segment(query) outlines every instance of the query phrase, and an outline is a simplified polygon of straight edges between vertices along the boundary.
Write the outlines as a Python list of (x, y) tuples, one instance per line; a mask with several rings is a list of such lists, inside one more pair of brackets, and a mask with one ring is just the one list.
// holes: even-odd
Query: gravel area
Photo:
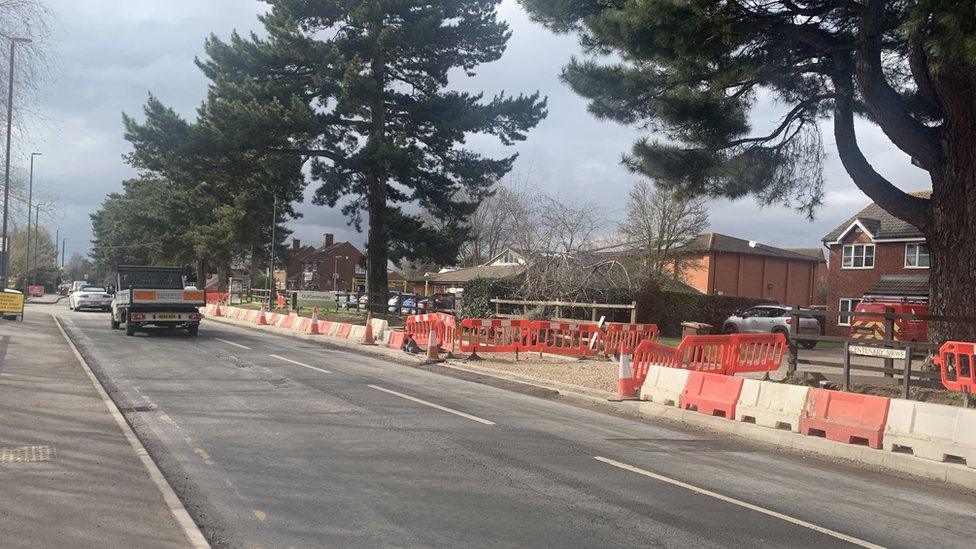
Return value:
[(618, 370), (617, 363), (604, 358), (590, 357), (582, 359), (549, 355), (541, 355), (537, 353), (521, 354), (516, 362), (514, 354), (506, 353), (493, 354), (481, 357), (485, 360), (471, 362), (472, 365), (523, 375), (610, 392), (616, 390)]

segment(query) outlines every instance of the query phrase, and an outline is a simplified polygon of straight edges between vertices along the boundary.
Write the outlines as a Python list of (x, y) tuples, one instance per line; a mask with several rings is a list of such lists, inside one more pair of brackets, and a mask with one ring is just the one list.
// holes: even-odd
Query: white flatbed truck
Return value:
[(132, 336), (136, 330), (149, 326), (168, 328), (185, 328), (191, 336), (197, 335), (202, 316), (198, 309), (205, 304), (205, 291), (186, 287), (185, 269), (173, 267), (119, 266), (117, 274), (117, 285), (111, 308), (111, 327), (116, 330), (124, 326), (127, 335)]

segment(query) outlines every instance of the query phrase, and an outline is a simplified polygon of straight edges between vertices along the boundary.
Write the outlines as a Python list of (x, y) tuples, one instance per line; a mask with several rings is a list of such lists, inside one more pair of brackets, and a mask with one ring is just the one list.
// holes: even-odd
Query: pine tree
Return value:
[[(267, 0), (273, 9), (261, 18), (268, 38), (232, 36), (228, 43), (211, 36), (206, 45), (208, 59), (197, 62), (211, 81), (208, 123), (221, 138), (238, 144), (239, 149), (298, 155), (311, 160), (310, 174), (319, 184), (313, 200), (317, 205), (339, 206), (358, 230), (368, 222), (368, 283), (372, 303), (386, 304), (388, 260), (406, 259), (452, 262), (465, 235), (464, 222), (494, 183), (510, 170), (515, 157), (487, 158), (462, 147), (469, 134), (490, 134), (508, 146), (519, 140), (546, 115), (545, 102), (538, 94), (511, 96), (501, 93), (485, 101), (483, 95), (449, 90), (449, 77), (473, 73), (477, 65), (500, 59), (511, 32), (496, 18), (497, 0), (446, 0), (433, 2), (412, 0)], [(418, 209), (442, 221), (437, 228), (424, 223)]]
[[(578, 32), (591, 52), (614, 55), (621, 61), (573, 60), (562, 75), (574, 90), (589, 100), (591, 112), (600, 117), (662, 130), (668, 141), (640, 140), (625, 161), (631, 168), (686, 193), (737, 198), (751, 193), (764, 203), (783, 202), (797, 206), (812, 216), (822, 199), (822, 141), (819, 122), (832, 117), (833, 137), (841, 162), (857, 186), (885, 210), (921, 229), (931, 248), (931, 299), (934, 310), (947, 315), (971, 316), (976, 303), (976, 143), (976, 2), (941, 0), (687, 0), (624, 0), (609, 3), (586, 0), (521, 0), (535, 17), (557, 31)], [(854, 116), (863, 116), (879, 126), (891, 142), (931, 175), (931, 200), (901, 191), (879, 173), (860, 150), (855, 132)], [(748, 116), (760, 98), (772, 98), (785, 107), (782, 119), (768, 131), (753, 129)], [(976, 338), (976, 325), (952, 326), (953, 337)]]

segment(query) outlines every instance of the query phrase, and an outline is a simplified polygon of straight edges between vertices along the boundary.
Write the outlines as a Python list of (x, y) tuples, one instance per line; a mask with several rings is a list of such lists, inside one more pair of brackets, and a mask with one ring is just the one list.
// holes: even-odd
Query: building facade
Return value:
[(327, 291), (355, 291), (354, 284), (357, 271), (364, 259), (364, 254), (348, 241), (335, 242), (333, 234), (328, 233), (323, 235), (323, 243), (321, 247), (303, 246), (297, 238), (292, 241), (292, 256), (287, 269), (287, 289)]

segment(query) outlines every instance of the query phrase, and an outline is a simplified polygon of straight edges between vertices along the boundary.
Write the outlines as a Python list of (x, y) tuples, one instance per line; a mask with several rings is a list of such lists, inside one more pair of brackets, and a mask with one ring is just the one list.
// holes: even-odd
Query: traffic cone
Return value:
[(428, 336), (427, 353), (427, 363), (441, 362), (439, 355), (439, 348), (437, 342), (436, 330), (431, 329)]
[(267, 325), (267, 320), (265, 314), (265, 306), (262, 304), (260, 311), (260, 313), (257, 320), (257, 324), (260, 325)]
[(362, 344), (367, 345), (371, 345), (375, 344), (375, 340), (373, 332), (372, 323), (371, 325), (372, 315), (369, 311), (367, 318), (365, 329), (362, 341)]
[(220, 304), (219, 302), (215, 304), (215, 306), (213, 314), (214, 317), (221, 317), (222, 313), (220, 308)]
[(312, 306), (312, 312), (310, 329), (309, 333), (313, 335), (319, 335), (320, 333), (318, 325), (319, 325), (317, 306)]
[(618, 377), (618, 386), (617, 395), (608, 399), (612, 401), (637, 400), (637, 393), (632, 376), (631, 363), (631, 357), (624, 345), (625, 344), (621, 344), (620, 349), (620, 353)]

